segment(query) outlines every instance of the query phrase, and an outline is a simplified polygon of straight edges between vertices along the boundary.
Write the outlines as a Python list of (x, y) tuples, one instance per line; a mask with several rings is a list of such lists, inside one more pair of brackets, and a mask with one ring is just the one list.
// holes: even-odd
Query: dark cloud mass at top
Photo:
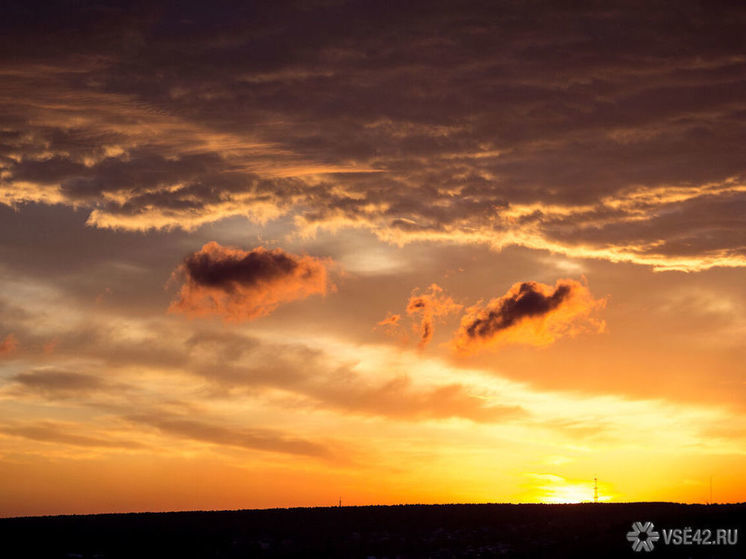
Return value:
[(382, 3), (341, 2), (199, 3), (46, 3), (43, 12), (21, 4), (4, 7), (0, 47), (0, 202), (11, 206), (34, 200), (86, 208), (92, 226), (129, 229), (191, 228), (237, 214), (261, 223), (288, 214), (305, 233), (320, 227), (365, 226), (389, 242), (428, 240), (524, 246), (578, 256), (639, 263), (662, 269), (702, 270), (713, 266), (746, 266), (746, 170), (741, 147), (746, 140), (746, 9), (741, 2), (632, 2), (616, 3), (436, 2)]

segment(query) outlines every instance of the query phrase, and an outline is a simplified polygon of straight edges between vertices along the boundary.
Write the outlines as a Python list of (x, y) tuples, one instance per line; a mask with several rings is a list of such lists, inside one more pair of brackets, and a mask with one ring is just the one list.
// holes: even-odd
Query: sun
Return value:
[(571, 480), (555, 474), (530, 472), (523, 474), (531, 480), (528, 484), (526, 495), (528, 502), (535, 502), (553, 504), (592, 502), (594, 498), (594, 483), (579, 479)]
[(545, 494), (540, 497), (541, 502), (553, 504), (562, 504), (588, 502), (593, 500), (592, 488), (590, 491), (587, 485), (567, 485), (565, 486), (553, 486)]
[(582, 480), (568, 480), (560, 476), (551, 474), (529, 474), (535, 481), (529, 494), (533, 502), (556, 504), (590, 502), (594, 499), (593, 484)]

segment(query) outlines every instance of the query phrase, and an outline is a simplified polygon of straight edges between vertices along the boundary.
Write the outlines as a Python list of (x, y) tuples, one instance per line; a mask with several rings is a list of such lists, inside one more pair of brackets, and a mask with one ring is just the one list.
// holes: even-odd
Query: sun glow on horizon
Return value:
[[(566, 504), (594, 502), (594, 481), (587, 481), (569, 480), (555, 474), (546, 474), (528, 473), (524, 475), (531, 480), (531, 487), (527, 493), (525, 502), (552, 504)], [(618, 496), (611, 493), (611, 489), (608, 484), (599, 484), (598, 502), (608, 502), (613, 500)]]

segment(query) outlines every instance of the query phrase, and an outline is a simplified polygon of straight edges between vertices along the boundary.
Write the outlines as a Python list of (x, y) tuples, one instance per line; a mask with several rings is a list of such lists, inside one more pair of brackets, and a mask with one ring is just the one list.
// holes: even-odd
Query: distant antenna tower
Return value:
[(340, 496), (339, 498), (338, 505), (341, 509), (342, 505), (342, 500)]
[(594, 477), (594, 503), (598, 503), (598, 488), (597, 477)]
[(713, 479), (711, 474), (710, 479), (710, 495), (709, 504), (713, 504), (713, 483), (712, 481)]

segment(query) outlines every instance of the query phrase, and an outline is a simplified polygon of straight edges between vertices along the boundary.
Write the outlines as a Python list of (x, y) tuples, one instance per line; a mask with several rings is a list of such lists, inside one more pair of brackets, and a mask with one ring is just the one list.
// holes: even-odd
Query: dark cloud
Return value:
[(519, 285), (516, 291), (500, 299), (498, 304), (493, 308), (489, 309), (484, 317), (475, 319), (465, 330), (468, 336), (474, 338), (488, 338), (493, 336), (501, 330), (509, 328), (522, 319), (548, 314), (570, 297), (572, 288), (570, 284), (560, 284), (549, 294), (543, 293), (535, 282), (524, 282)]
[[(394, 243), (429, 239), (520, 246), (672, 269), (700, 270), (715, 266), (745, 266), (744, 246), (717, 225), (725, 218), (743, 231), (743, 214), (729, 215), (726, 199), (742, 196), (746, 170), (739, 147), (746, 141), (745, 8), (738, 3), (592, 3), (563, 6), (551, 3), (412, 2), (383, 12), (361, 2), (341, 1), (308, 6), (290, 2), (265, 4), (173, 7), (159, 3), (84, 9), (53, 2), (40, 22), (27, 10), (14, 8), (4, 19), (0, 43), (0, 76), (7, 85), (0, 104), (0, 203), (16, 204), (31, 200), (85, 207), (91, 226), (126, 229), (192, 228), (230, 216), (245, 216), (259, 222), (290, 214), (301, 228), (365, 226)], [(684, 224), (665, 218), (680, 212), (697, 214), (707, 242), (697, 242)]]
[(293, 274), (299, 265), (296, 258), (278, 250), (272, 251), (267, 251), (261, 247), (241, 254), (222, 254), (220, 246), (214, 243), (185, 258), (184, 269), (189, 278), (198, 285), (232, 291), (238, 286), (254, 287), (262, 283), (270, 283)]
[(219, 314), (231, 319), (239, 320), (246, 319), (250, 320), (270, 313), (281, 303), (304, 298), (314, 294), (326, 294), (328, 287), (327, 270), (328, 262), (308, 256), (297, 256), (279, 249), (269, 250), (259, 247), (249, 251), (223, 247), (214, 241), (203, 246), (201, 250), (187, 256), (177, 272), (183, 276), (184, 282), (177, 300), (171, 305), (171, 310), (191, 314)]
[(595, 329), (603, 329), (603, 322), (589, 318), (590, 314), (604, 305), (605, 301), (593, 299), (587, 286), (576, 280), (557, 280), (554, 287), (535, 282), (524, 282), (516, 284), (503, 296), (492, 300), (484, 307), (477, 305), (469, 309), (464, 317), (454, 340), (456, 347), (462, 350), (470, 351), (486, 345), (495, 345), (501, 342), (540, 345), (551, 343), (559, 336), (576, 333), (587, 322)]

